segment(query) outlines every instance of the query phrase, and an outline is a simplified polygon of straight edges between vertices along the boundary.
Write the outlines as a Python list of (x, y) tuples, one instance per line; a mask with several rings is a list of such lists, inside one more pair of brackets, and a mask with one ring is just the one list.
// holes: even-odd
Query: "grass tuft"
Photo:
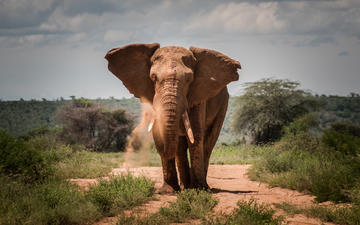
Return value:
[(88, 190), (87, 196), (94, 205), (96, 205), (101, 212), (106, 215), (114, 215), (125, 209), (128, 209), (141, 204), (151, 199), (154, 192), (154, 182), (144, 177), (133, 177), (129, 175), (126, 176), (114, 177), (108, 181), (102, 179), (97, 186), (91, 186), (89, 192)]
[(337, 224), (352, 225), (356, 225), (360, 224), (360, 207), (359, 205), (335, 207), (328, 207), (316, 205), (309, 207), (299, 207), (285, 202), (280, 204), (273, 204), (276, 208), (284, 210), (287, 213), (292, 216), (296, 214), (303, 214), (309, 217), (318, 218), (324, 222), (332, 222)]
[(196, 190), (192, 189), (190, 190), (185, 190), (179, 193), (176, 201), (172, 203), (167, 207), (163, 207), (156, 213), (143, 217), (133, 215), (127, 216), (123, 215), (119, 217), (119, 221), (116, 225), (153, 225), (162, 224), (164, 225), (174, 223), (182, 223), (190, 219), (201, 219), (205, 218), (210, 211), (216, 206), (217, 200), (208, 192), (201, 190)]
[(281, 216), (275, 216), (275, 210), (268, 205), (261, 204), (257, 203), (253, 198), (249, 202), (243, 201), (239, 201), (237, 204), (237, 208), (229, 215), (213, 217), (208, 218), (203, 224), (208, 225), (266, 225), (279, 225), (284, 224), (284, 218)]

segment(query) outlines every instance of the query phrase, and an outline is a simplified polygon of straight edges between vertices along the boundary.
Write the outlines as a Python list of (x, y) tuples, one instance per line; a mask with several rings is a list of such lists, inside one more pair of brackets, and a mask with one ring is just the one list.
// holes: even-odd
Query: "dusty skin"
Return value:
[[(242, 200), (249, 200), (253, 197), (262, 203), (269, 203), (267, 204), (287, 202), (296, 205), (305, 206), (310, 206), (313, 202), (314, 197), (290, 190), (281, 188), (269, 188), (267, 184), (258, 182), (250, 181), (247, 176), (246, 173), (250, 165), (209, 165), (208, 182), (212, 188), (213, 194), (219, 201), (219, 202), (215, 209), (216, 212), (230, 213), (236, 206), (237, 201)], [(162, 181), (162, 171), (161, 167), (140, 167), (136, 168), (114, 168), (111, 175), (118, 175), (129, 172), (135, 176), (143, 175), (150, 178), (155, 181), (155, 187), (157, 188), (161, 187)], [(161, 194), (163, 195), (155, 195), (160, 200), (156, 201), (151, 201), (135, 209), (145, 214), (150, 213), (154, 213), (161, 207), (167, 205), (169, 201), (175, 201), (177, 196), (173, 195)], [(332, 224), (330, 223), (323, 223), (319, 220), (306, 217), (302, 215), (296, 215), (293, 217), (286, 217), (286, 220), (291, 224), (301, 225), (316, 224)], [(84, 188), (97, 183), (96, 179), (72, 179), (71, 181), (78, 184), (80, 187)], [(109, 217), (97, 222), (96, 225), (116, 224), (116, 217)], [(201, 221), (190, 221), (184, 224), (199, 224)], [(280, 210), (277, 214), (283, 214)]]
[[(187, 188), (209, 188), (206, 180), (210, 155), (219, 135), (221, 127), (225, 117), (229, 95), (226, 87), (230, 82), (238, 80), (239, 76), (237, 72), (241, 67), (239, 62), (221, 53), (214, 50), (192, 47), (188, 49), (177, 46), (170, 46), (160, 47), (159, 43), (145, 44), (136, 43), (115, 48), (107, 52), (105, 58), (108, 62), (108, 68), (115, 76), (119, 78), (127, 89), (143, 103), (148, 103), (152, 108), (154, 112), (149, 118), (149, 130), (152, 134), (157, 151), (161, 158), (163, 173), (163, 184), (159, 191), (163, 193), (170, 193), (180, 190), (181, 186)], [(189, 148), (191, 167), (187, 156)]]

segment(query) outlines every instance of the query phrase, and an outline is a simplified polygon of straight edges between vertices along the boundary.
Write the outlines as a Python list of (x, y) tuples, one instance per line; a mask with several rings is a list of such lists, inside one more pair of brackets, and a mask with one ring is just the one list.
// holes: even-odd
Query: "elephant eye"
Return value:
[(150, 76), (150, 79), (154, 82), (158, 81), (157, 80), (157, 78), (156, 74), (152, 73)]

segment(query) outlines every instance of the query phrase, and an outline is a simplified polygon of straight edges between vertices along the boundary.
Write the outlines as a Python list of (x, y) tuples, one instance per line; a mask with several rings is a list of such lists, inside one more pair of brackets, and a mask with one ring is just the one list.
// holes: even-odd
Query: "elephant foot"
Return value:
[(173, 187), (168, 184), (164, 183), (161, 188), (160, 187), (157, 191), (157, 193), (162, 194), (174, 194), (175, 192), (180, 191), (180, 188), (177, 184), (177, 187), (175, 184), (175, 187)]
[(193, 189), (205, 190), (207, 191), (211, 190), (208, 184), (206, 183), (204, 184), (192, 184), (191, 187)]
[(190, 189), (191, 188), (191, 184), (188, 183), (184, 184), (186, 183), (182, 183), (180, 184), (180, 188), (181, 190)]

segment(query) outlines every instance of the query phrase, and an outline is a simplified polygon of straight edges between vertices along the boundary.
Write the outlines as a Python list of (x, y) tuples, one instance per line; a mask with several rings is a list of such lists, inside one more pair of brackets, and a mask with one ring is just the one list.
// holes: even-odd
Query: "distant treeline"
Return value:
[[(53, 128), (59, 123), (56, 120), (56, 113), (58, 109), (72, 102), (72, 100), (66, 100), (62, 98), (56, 100), (48, 100), (44, 99), (40, 100), (23, 100), (23, 99), (16, 101), (0, 101), (0, 130), (3, 130), (14, 136), (20, 136), (32, 130), (42, 127)], [(130, 114), (134, 116), (136, 121), (141, 113), (141, 106), (139, 100), (135, 98), (125, 99), (120, 99), (110, 98), (108, 99), (101, 99), (89, 100), (92, 102), (97, 103), (110, 110), (121, 109), (125, 109)]]
[[(56, 111), (65, 105), (71, 103), (72, 100), (66, 100), (62, 98), (56, 100), (48, 100), (44, 99), (40, 100), (25, 100), (21, 99), (17, 101), (0, 101), (0, 130), (3, 130), (15, 136), (22, 135), (36, 128), (43, 127), (53, 128), (57, 125), (56, 116)], [(315, 96), (319, 101), (323, 107), (319, 112), (320, 122), (320, 127), (324, 128), (328, 127), (330, 123), (337, 121), (350, 122), (356, 124), (360, 124), (360, 95), (358, 94), (352, 93), (347, 96), (319, 95)], [(141, 113), (141, 106), (140, 102), (137, 98), (121, 99), (110, 98), (108, 99), (101, 99), (89, 100), (96, 103), (97, 103), (110, 110), (115, 109), (124, 109), (138, 120)], [(234, 100), (238, 97), (231, 97), (229, 103), (227, 115), (222, 130), (219, 140), (221, 142), (226, 142), (233, 141), (237, 138), (231, 133), (231, 124), (232, 116), (235, 112)]]

